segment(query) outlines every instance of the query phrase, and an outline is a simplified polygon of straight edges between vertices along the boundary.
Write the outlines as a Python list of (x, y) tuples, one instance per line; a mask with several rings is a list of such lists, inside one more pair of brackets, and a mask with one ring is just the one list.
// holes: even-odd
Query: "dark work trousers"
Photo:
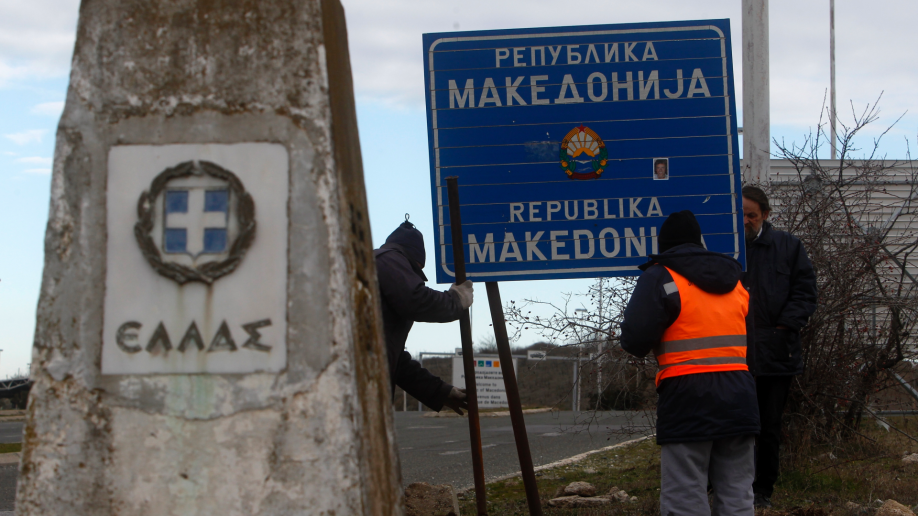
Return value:
[(772, 496), (774, 486), (779, 474), (779, 448), (781, 440), (782, 426), (782, 416), (793, 376), (758, 376), (756, 379), (757, 395), (760, 414), (761, 431), (756, 440), (755, 459), (755, 479), (753, 483), (753, 491), (768, 497)]

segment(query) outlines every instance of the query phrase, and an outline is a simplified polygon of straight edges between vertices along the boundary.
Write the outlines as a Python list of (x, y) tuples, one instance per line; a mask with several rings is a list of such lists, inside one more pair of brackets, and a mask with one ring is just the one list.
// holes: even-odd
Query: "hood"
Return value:
[(408, 259), (414, 271), (416, 272), (426, 281), (428, 281), (422, 270), (426, 262), (426, 253), (424, 245), (424, 241), (422, 233), (412, 224), (406, 220), (394, 231), (387, 237), (386, 242), (380, 249), (393, 249), (398, 251)]
[(733, 290), (740, 279), (743, 271), (740, 263), (731, 257), (722, 254), (709, 251), (696, 244), (683, 244), (672, 248), (663, 253), (656, 255), (651, 255), (649, 262), (639, 266), (642, 271), (655, 264), (661, 264), (680, 274), (706, 292), (717, 294), (724, 294)]

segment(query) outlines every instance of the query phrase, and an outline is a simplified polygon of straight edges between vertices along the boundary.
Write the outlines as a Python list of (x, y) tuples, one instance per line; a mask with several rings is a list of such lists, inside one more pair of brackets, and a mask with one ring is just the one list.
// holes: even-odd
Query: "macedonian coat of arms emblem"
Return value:
[[(560, 165), (570, 179), (584, 180), (599, 178), (606, 168), (608, 161), (608, 152), (602, 139), (591, 128), (581, 125), (569, 131), (562, 141), (560, 149)], [(584, 154), (591, 159), (576, 159)]]

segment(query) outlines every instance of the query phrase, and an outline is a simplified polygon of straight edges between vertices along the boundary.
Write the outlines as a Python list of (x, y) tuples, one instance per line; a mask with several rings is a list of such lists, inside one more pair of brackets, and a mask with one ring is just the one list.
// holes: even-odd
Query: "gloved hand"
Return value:
[(461, 416), (463, 413), (462, 409), (468, 410), (468, 406), (466, 390), (453, 387), (448, 396), (444, 401), (444, 406), (448, 407)]
[(463, 309), (467, 309), (473, 304), (473, 287), (471, 281), (468, 280), (458, 285), (454, 284), (449, 288), (450, 292), (455, 291), (459, 298)]

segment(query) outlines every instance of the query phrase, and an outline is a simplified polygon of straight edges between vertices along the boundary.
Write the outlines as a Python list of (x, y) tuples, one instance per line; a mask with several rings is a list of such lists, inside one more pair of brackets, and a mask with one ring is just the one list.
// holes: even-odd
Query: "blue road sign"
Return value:
[(745, 261), (740, 191), (741, 187), (729, 20), (694, 21), (425, 34), (423, 39), (433, 211), (436, 227), (437, 282), (453, 282), (453, 256), (445, 178), (458, 176), (467, 276), (476, 281), (499, 281), (639, 275), (637, 267), (656, 251), (660, 225), (671, 212), (688, 209), (697, 215), (707, 248)]

